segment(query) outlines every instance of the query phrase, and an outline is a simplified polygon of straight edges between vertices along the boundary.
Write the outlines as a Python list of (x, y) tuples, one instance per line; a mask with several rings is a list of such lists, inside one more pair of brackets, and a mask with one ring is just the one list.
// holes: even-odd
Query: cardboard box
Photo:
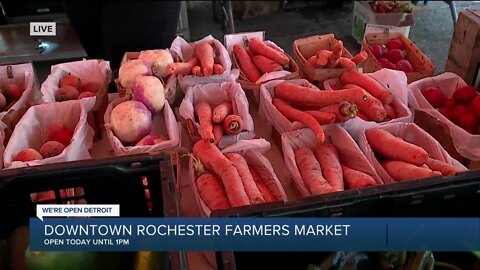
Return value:
[[(374, 13), (371, 7), (367, 1), (354, 1), (353, 23), (352, 28), (352, 35), (360, 45), (362, 42), (365, 30), (367, 24), (387, 25), (389, 26), (406, 27), (406, 35), (408, 38), (410, 26), (414, 25), (414, 13), (400, 13), (378, 14)], [(411, 2), (412, 8), (416, 8)]]

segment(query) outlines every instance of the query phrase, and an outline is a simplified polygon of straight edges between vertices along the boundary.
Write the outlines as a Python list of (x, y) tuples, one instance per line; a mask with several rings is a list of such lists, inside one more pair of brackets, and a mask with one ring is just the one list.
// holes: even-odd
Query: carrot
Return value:
[(211, 106), (205, 101), (201, 100), (195, 103), (194, 108), (196, 114), (197, 114), (199, 121), (199, 133), (202, 138), (203, 139), (209, 141), (210, 143), (214, 143), (215, 141), (213, 133), (212, 112)]
[(367, 115), (361, 110), (360, 109), (357, 113), (357, 116), (363, 120), (366, 121), (371, 121), (373, 120), (369, 120), (371, 119), (367, 117), (369, 116), (365, 116)]
[(220, 142), (224, 132), (221, 124), (214, 124), (213, 127), (213, 132), (216, 146), (217, 144), (218, 146)]
[(374, 79), (368, 75), (357, 71), (351, 70), (346, 70), (340, 75), (340, 79), (343, 84), (347, 84), (352, 83), (357, 85), (363, 88), (367, 91), (372, 95), (378, 99), (384, 104), (390, 104), (393, 100), (393, 95), (388, 91), (378, 82)]
[(354, 69), (356, 68), (356, 64), (350, 59), (345, 57), (340, 57), (338, 61), (338, 67), (347, 69), (348, 70)]
[(212, 173), (206, 172), (196, 179), (196, 186), (201, 199), (207, 206), (212, 211), (220, 209), (226, 209), (231, 207), (226, 194), (222, 187), (219, 179)]
[(206, 42), (202, 42), (204, 43), (197, 44), (195, 48), (195, 53), (199, 60), (200, 61), (203, 73), (206, 76), (210, 76), (213, 74), (214, 58), (214, 51), (212, 45)]
[(314, 68), (319, 68), (323, 66), (319, 65), (318, 64), (318, 56), (316, 55), (314, 55), (310, 57), (307, 60), (307, 62)]
[[(362, 88), (358, 86), (355, 86), (363, 90), (364, 92), (367, 96), (367, 101), (358, 105), (358, 108), (371, 120), (369, 121), (381, 122), (385, 121), (387, 117), (387, 114), (385, 110), (384, 106), (381, 101), (376, 98)], [(349, 84), (347, 84), (347, 86), (352, 87), (354, 87)]]
[(343, 175), (346, 184), (349, 189), (354, 189), (361, 188), (369, 186), (373, 186), (376, 185), (376, 181), (369, 175), (363, 172), (356, 170), (355, 170), (344, 165), (342, 165)]
[(335, 68), (338, 66), (340, 57), (342, 56), (343, 47), (343, 43), (341, 40), (337, 40), (332, 50), (332, 53), (329, 57), (328, 61), (327, 68)]
[(244, 122), (242, 118), (240, 116), (231, 114), (226, 117), (223, 122), (223, 127), (225, 132), (230, 135), (234, 135), (238, 134), (242, 132), (244, 128)]
[(320, 125), (324, 125), (334, 123), (335, 121), (335, 114), (326, 112), (322, 112), (317, 110), (311, 110), (307, 111), (304, 111), (314, 117), (318, 122)]
[(265, 202), (262, 195), (259, 190), (249, 170), (248, 165), (246, 161), (240, 154), (236, 153), (228, 153), (224, 155), (233, 163), (233, 164), (237, 170), (242, 180), (243, 186), (249, 199), (251, 204), (261, 203)]
[(255, 55), (249, 48), (248, 48), (245, 49), (248, 55), (252, 60)]
[(198, 66), (194, 66), (192, 69), (192, 74), (196, 76), (203, 76), (203, 73), (201, 67), (197, 65)]
[(212, 45), (214, 52), (214, 71), (215, 69), (215, 64), (221, 64), (220, 55), (220, 48), (216, 46), (213, 43)]
[(279, 200), (272, 194), (272, 193), (268, 188), (267, 186), (262, 180), (259, 176), (258, 174), (253, 168), (249, 167), (250, 172), (256, 184), (259, 191), (260, 191), (265, 202), (271, 202)]
[(314, 154), (309, 148), (301, 147), (294, 150), (295, 160), (302, 178), (307, 188), (312, 195), (317, 195), (324, 194), (336, 191), (327, 181), (322, 175), (322, 171), (320, 165), (316, 159)]
[(275, 96), (290, 102), (298, 103), (313, 104), (323, 107), (336, 103), (347, 101), (358, 105), (366, 102), (368, 98), (364, 91), (360, 88), (345, 89), (333, 91), (319, 91), (311, 88), (298, 85), (285, 81), (276, 86), (274, 90)]
[(252, 58), (255, 65), (262, 73), (266, 73), (283, 70), (282, 66), (276, 62), (262, 55), (257, 55)]
[(442, 173), (443, 176), (451, 176), (456, 175), (457, 171), (457, 169), (453, 166), (445, 162), (438, 160), (430, 158), (429, 158), (426, 164), (428, 167), (430, 169), (434, 171), (438, 171)]
[(397, 181), (409, 180), (422, 178), (435, 176), (439, 176), (442, 174), (439, 172), (430, 170), (430, 169), (419, 167), (413, 164), (402, 161), (394, 160), (389, 160), (391, 161), (386, 161), (381, 164), (385, 170), (391, 177)]
[(239, 63), (241, 70), (245, 75), (248, 81), (252, 82), (256, 82), (261, 76), (260, 72), (258, 70), (245, 50), (243, 46), (237, 44), (233, 46), (233, 52)]
[(391, 104), (388, 104), (383, 106), (385, 110), (387, 117), (387, 119), (395, 119), (397, 118), (397, 114), (395, 110)]
[(222, 123), (228, 114), (232, 113), (232, 103), (229, 101), (225, 101), (227, 102), (223, 102), (215, 107), (213, 110), (213, 114), (212, 119), (214, 123)]
[(417, 165), (421, 165), (425, 164), (428, 160), (429, 153), (422, 148), (418, 146), (405, 141), (401, 138), (397, 137), (386, 131), (378, 128), (368, 129), (365, 133), (368, 142), (373, 150), (381, 154), (387, 158), (394, 160), (398, 160), (403, 161)]
[(224, 71), (224, 67), (220, 64), (214, 64), (213, 68), (214, 72), (214, 74), (223, 74), (225, 70)]
[(279, 112), (283, 114), (285, 117), (291, 121), (297, 121), (309, 127), (313, 131), (320, 143), (323, 143), (325, 139), (325, 135), (323, 130), (321, 126), (317, 120), (311, 115), (307, 113), (298, 110), (292, 107), (281, 99), (277, 98), (273, 98), (272, 102)]
[(341, 103), (337, 103), (329, 105), (320, 109), (321, 112), (333, 113), (335, 116), (335, 122), (344, 122), (349, 120), (355, 117), (357, 113), (358, 110), (356, 105), (348, 102), (339, 102)]
[(187, 62), (177, 62), (169, 64), (166, 69), (168, 74), (178, 74), (187, 75), (191, 73), (193, 67), (197, 65), (200, 63), (197, 57), (194, 57)]
[(351, 58), (352, 61), (357, 65), (364, 61), (368, 58), (368, 53), (365, 51), (361, 51), (361, 52)]
[(340, 191), (344, 191), (343, 175), (342, 168), (339, 159), (339, 155), (337, 150), (334, 145), (326, 142), (318, 145), (315, 151), (315, 156), (319, 163), (324, 177), (327, 181), (335, 190)]
[(257, 38), (251, 38), (249, 41), (249, 47), (252, 52), (258, 55), (262, 55), (274, 61), (283, 66), (287, 66), (289, 64), (290, 60), (285, 54), (267, 45), (261, 40)]
[(228, 200), (233, 207), (249, 205), (249, 199), (243, 186), (241, 178), (231, 161), (226, 158), (215, 145), (203, 140), (198, 140), (193, 147), (193, 153), (205, 167), (205, 168), (214, 173), (222, 180)]
[(323, 49), (321, 50), (319, 50), (316, 55), (317, 57), (317, 65), (321, 67), (323, 67), (327, 65), (330, 57), (332, 53), (332, 51), (327, 50)]

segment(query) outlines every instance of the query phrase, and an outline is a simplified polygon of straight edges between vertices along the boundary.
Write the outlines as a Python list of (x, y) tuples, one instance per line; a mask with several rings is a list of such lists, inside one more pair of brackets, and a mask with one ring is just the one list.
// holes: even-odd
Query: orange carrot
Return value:
[(198, 140), (193, 147), (193, 155), (198, 158), (205, 168), (219, 176), (223, 183), (228, 200), (233, 207), (249, 205), (249, 199), (243, 186), (241, 178), (231, 161), (226, 158), (215, 145), (203, 140)]
[(319, 163), (324, 177), (327, 181), (335, 190), (340, 191), (344, 190), (343, 175), (342, 168), (339, 159), (339, 155), (337, 150), (334, 145), (326, 142), (318, 145), (315, 151), (315, 155)]
[(454, 166), (442, 161), (430, 158), (429, 158), (426, 164), (428, 167), (430, 169), (434, 171), (438, 171), (442, 173), (443, 176), (451, 176), (456, 175), (457, 171), (457, 170)]
[(223, 122), (223, 127), (225, 132), (230, 135), (234, 135), (238, 134), (242, 132), (244, 128), (244, 122), (242, 118), (238, 115), (231, 114), (226, 117)]
[(338, 67), (347, 69), (348, 70), (354, 69), (356, 68), (356, 64), (350, 59), (345, 57), (340, 57), (338, 61)]
[(192, 69), (192, 74), (196, 76), (203, 76), (203, 73), (201, 67), (197, 65), (198, 66), (194, 66)]
[(219, 145), (220, 142), (224, 132), (221, 124), (214, 124), (213, 127), (213, 132), (215, 140), (215, 144), (218, 145)]
[(206, 140), (211, 143), (214, 143), (215, 141), (213, 133), (212, 112), (211, 106), (205, 101), (201, 100), (195, 103), (194, 108), (196, 114), (197, 114), (199, 121), (199, 133), (202, 138), (202, 139)]
[(284, 66), (288, 65), (290, 61), (288, 57), (283, 53), (267, 45), (261, 40), (257, 38), (251, 38), (249, 41), (249, 47), (252, 52), (258, 55), (262, 55), (270, 59), (271, 59), (281, 65)]
[[(368, 92), (364, 89), (358, 86), (355, 87), (360, 88), (361, 88), (367, 96), (368, 97), (366, 102), (359, 104), (358, 103), (358, 108), (367, 116), (370, 121), (381, 122), (385, 121), (387, 117), (387, 114), (385, 110), (384, 106), (381, 101), (373, 96)], [(349, 84), (345, 85), (349, 87), (354, 87), (353, 85)]]
[(429, 154), (422, 148), (414, 144), (405, 141), (401, 138), (393, 135), (387, 131), (379, 128), (372, 128), (365, 132), (368, 142), (373, 150), (381, 154), (385, 157), (394, 160), (398, 160), (403, 161), (417, 165), (421, 165), (425, 164), (428, 160)]
[(204, 43), (197, 44), (195, 47), (195, 54), (198, 58), (201, 64), (202, 70), (204, 75), (206, 76), (210, 76), (213, 74), (214, 58), (214, 51), (212, 45), (206, 42), (202, 42)]
[(334, 123), (335, 121), (335, 114), (326, 112), (322, 112), (317, 110), (311, 110), (307, 111), (304, 111), (314, 117), (319, 123), (320, 125), (324, 125)]
[(389, 105), (384, 105), (384, 107), (387, 117), (387, 119), (395, 119), (397, 118), (397, 114), (395, 110), (391, 104), (387, 104)]
[(345, 89), (333, 91), (319, 91), (311, 88), (298, 85), (285, 81), (276, 86), (274, 90), (275, 96), (290, 102), (298, 103), (313, 104), (323, 107), (336, 103), (347, 101), (358, 105), (366, 102), (368, 98), (363, 90), (359, 88)]
[(212, 119), (214, 123), (222, 123), (228, 114), (232, 113), (232, 103), (229, 101), (225, 101), (216, 106), (213, 110), (213, 114)]
[(340, 75), (340, 79), (343, 84), (348, 84), (350, 83), (355, 84), (361, 87), (378, 99), (384, 104), (390, 104), (393, 100), (393, 95), (388, 91), (378, 82), (374, 79), (368, 75), (357, 71), (351, 70), (346, 70)]
[(390, 160), (391, 161), (386, 161), (381, 164), (385, 170), (391, 177), (397, 181), (410, 180), (441, 175), (441, 172), (433, 171), (429, 169), (417, 166), (413, 164), (402, 161)]
[(356, 170), (355, 170), (344, 165), (342, 165), (343, 175), (346, 185), (349, 189), (354, 189), (361, 188), (369, 186), (373, 186), (376, 185), (376, 181), (369, 175), (363, 172)]
[(265, 202), (262, 195), (259, 190), (249, 170), (248, 165), (246, 161), (240, 154), (236, 153), (228, 153), (224, 155), (233, 163), (233, 164), (237, 170), (242, 180), (243, 185), (247, 195), (248, 195), (251, 204), (261, 203)]
[(328, 60), (327, 68), (335, 68), (338, 66), (339, 60), (342, 55), (343, 49), (343, 43), (341, 40), (337, 40), (332, 50), (332, 54), (330, 56)]
[(214, 64), (213, 69), (215, 74), (223, 74), (225, 70), (224, 69), (222, 65), (220, 64)]
[(252, 60), (255, 55), (249, 48), (248, 48), (245, 49), (248, 55)]
[(360, 109), (357, 113), (357, 116), (363, 120), (366, 121), (373, 121), (361, 110)]
[(337, 103), (329, 105), (320, 109), (321, 112), (333, 113), (335, 116), (335, 122), (344, 122), (349, 120), (355, 117), (357, 113), (358, 110), (356, 105), (349, 102), (344, 101), (344, 102)]
[(303, 147), (295, 149), (294, 153), (296, 162), (303, 181), (309, 192), (313, 195), (317, 195), (329, 193), (336, 191), (327, 181), (322, 175), (322, 171), (320, 165), (316, 159), (314, 154), (309, 148)]
[(197, 57), (194, 57), (187, 62), (177, 62), (167, 65), (167, 73), (170, 74), (178, 74), (187, 75), (191, 73), (193, 67), (197, 65), (200, 63)]
[(253, 168), (249, 167), (250, 172), (259, 190), (260, 191), (265, 202), (273, 202), (278, 200), (272, 193), (268, 188), (267, 186), (262, 180), (259, 176), (258, 174)]
[(330, 56), (332, 55), (332, 51), (327, 50), (323, 49), (321, 50), (319, 50), (316, 55), (317, 57), (317, 64), (319, 67), (323, 67), (327, 65), (329, 61)]
[(307, 60), (307, 62), (314, 68), (319, 68), (323, 66), (317, 64), (318, 60), (318, 56), (316, 55), (314, 55), (310, 57)]
[(261, 76), (260, 72), (258, 70), (245, 50), (243, 46), (237, 44), (233, 46), (233, 51), (234, 55), (238, 61), (241, 70), (245, 75), (248, 81), (252, 82), (256, 82)]
[(256, 67), (263, 73), (267, 73), (276, 71), (280, 71), (283, 69), (281, 65), (274, 61), (262, 55), (256, 55), (252, 59)]
[(220, 209), (226, 209), (231, 207), (226, 194), (222, 187), (219, 179), (214, 175), (212, 173), (206, 172), (196, 179), (196, 186), (201, 199), (207, 206), (212, 211)]
[(319, 123), (314, 117), (307, 113), (298, 110), (292, 107), (281, 99), (277, 98), (273, 98), (272, 102), (279, 112), (282, 113), (285, 117), (291, 121), (297, 121), (309, 127), (313, 131), (320, 143), (323, 143), (325, 139), (325, 135), (323, 129)]
[(352, 61), (357, 65), (364, 61), (368, 58), (368, 53), (365, 51), (361, 51), (361, 52), (351, 58)]

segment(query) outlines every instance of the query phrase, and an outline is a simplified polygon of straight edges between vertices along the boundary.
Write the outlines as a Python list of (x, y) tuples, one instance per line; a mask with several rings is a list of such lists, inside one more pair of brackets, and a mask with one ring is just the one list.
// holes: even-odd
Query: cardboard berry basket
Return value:
[[(295, 55), (297, 59), (297, 62), (301, 71), (306, 77), (309, 81), (323, 81), (329, 79), (338, 77), (345, 69), (341, 68), (315, 68), (310, 65), (307, 61), (307, 59), (317, 53), (321, 49), (332, 50), (336, 40), (334, 34), (329, 34), (312, 36), (298, 39), (294, 41), (293, 46), (293, 50)], [(349, 51), (344, 47), (343, 48), (342, 56), (350, 59), (353, 57)]]
[(363, 72), (368, 73), (374, 72), (383, 68), (372, 52), (369, 45), (383, 45), (392, 39), (398, 39), (403, 43), (406, 54), (406, 59), (410, 61), (414, 70), (415, 71), (406, 73), (408, 83), (410, 83), (426, 77), (434, 76), (435, 67), (430, 59), (423, 53), (420, 50), (415, 44), (402, 33), (402, 30), (394, 27), (378, 26), (367, 26), (364, 38), (362, 44), (362, 50), (364, 50), (368, 53), (368, 57), (363, 64)]
[[(100, 88), (94, 97), (83, 98), (78, 101), (91, 108), (88, 112), (87, 122), (93, 128), (95, 133), (94, 140), (96, 141), (101, 139), (103, 134), (103, 119), (108, 103), (108, 86), (111, 80), (112, 71), (111, 71), (109, 62), (99, 59), (93, 59), (87, 60), (83, 60), (57, 64), (51, 67), (51, 72), (41, 86), (42, 99), (44, 103), (56, 102), (55, 95), (59, 88), (59, 82), (62, 77), (68, 74), (76, 75), (79, 78), (81, 83), (93, 82), (99, 84)], [(90, 103), (94, 103), (93, 107), (90, 106)]]

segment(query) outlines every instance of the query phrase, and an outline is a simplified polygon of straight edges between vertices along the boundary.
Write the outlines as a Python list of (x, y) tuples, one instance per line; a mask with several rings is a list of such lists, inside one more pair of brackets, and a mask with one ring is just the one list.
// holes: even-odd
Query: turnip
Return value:
[(143, 103), (133, 100), (127, 100), (115, 106), (111, 112), (110, 122), (109, 126), (112, 130), (115, 136), (124, 144), (134, 144), (150, 133), (152, 126), (152, 114)]
[(173, 58), (171, 54), (168, 50), (162, 49), (155, 50), (147, 50), (140, 52), (139, 59), (149, 63), (151, 67), (153, 73), (156, 77), (164, 79), (168, 77), (167, 68), (168, 65), (174, 62)]
[(132, 91), (133, 89), (132, 95), (133, 99), (142, 103), (147, 107), (147, 109), (153, 113), (159, 112), (163, 109), (165, 101), (165, 97), (164, 88), (161, 82), (157, 77), (153, 76), (137, 76)]
[(152, 74), (151, 68), (149, 64), (143, 60), (137, 59), (133, 59), (122, 64), (119, 70), (119, 76), (118, 78), (121, 85), (127, 89), (131, 89), (134, 85), (136, 76), (140, 75), (144, 75), (151, 76)]

